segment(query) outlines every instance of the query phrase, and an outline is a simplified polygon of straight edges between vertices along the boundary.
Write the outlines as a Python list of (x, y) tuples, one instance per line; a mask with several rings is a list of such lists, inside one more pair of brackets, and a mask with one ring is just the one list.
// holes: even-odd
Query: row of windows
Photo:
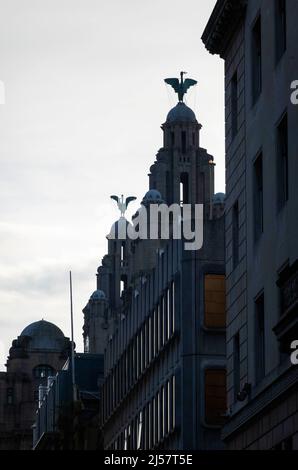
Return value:
[[(14, 390), (12, 387), (8, 387), (6, 391), (6, 398), (7, 404), (14, 404)], [(34, 390), (33, 395), (33, 401), (38, 402), (39, 398), (39, 390)]]
[[(143, 449), (147, 450), (158, 446), (169, 434), (175, 430), (176, 424), (176, 398), (177, 396), (175, 375), (171, 377), (159, 390), (154, 397), (136, 417), (117, 439), (112, 446), (113, 449), (136, 450)], [(205, 374), (205, 421), (206, 425), (219, 426), (224, 425), (226, 413), (226, 369), (206, 369)]]
[[(253, 104), (256, 102), (262, 91), (262, 16), (259, 14), (253, 25), (252, 30), (252, 82), (253, 88), (252, 90)], [(276, 63), (280, 60), (286, 50), (287, 44), (287, 29), (286, 6), (286, 0), (274, 0), (275, 16), (275, 53)]]
[[(288, 158), (288, 120), (287, 113), (284, 113), (276, 128), (276, 181), (277, 193), (276, 206), (278, 211), (282, 209), (288, 200), (289, 196), (289, 181)], [(254, 162), (253, 169), (253, 210), (254, 238), (257, 242), (264, 230), (264, 205), (263, 207), (264, 191), (263, 176), (264, 172), (263, 167), (263, 153), (260, 152)], [(233, 207), (232, 219), (233, 231), (233, 263), (234, 269), (238, 265), (239, 259), (239, 232), (240, 228), (239, 219), (239, 204), (237, 200)]]
[(105, 408), (105, 416), (109, 416), (113, 409), (122, 399), (139, 378), (168, 342), (175, 332), (175, 285), (173, 281), (159, 302), (145, 321), (137, 333), (132, 339), (130, 343), (116, 365), (107, 378), (105, 384), (105, 395), (107, 402)]
[[(38, 365), (40, 366), (36, 366), (33, 370), (33, 374), (34, 378), (39, 379), (45, 379), (55, 374), (55, 371), (51, 366), (47, 365)], [(14, 391), (13, 387), (9, 387), (6, 391), (6, 400), (7, 404), (13, 404), (14, 402)], [(38, 391), (37, 391), (35, 392), (34, 393), (34, 400), (38, 400)]]
[(156, 447), (170, 433), (174, 431), (176, 424), (176, 380), (174, 375), (161, 388), (147, 405), (125, 429), (117, 439), (112, 446), (113, 449), (136, 450), (144, 449), (147, 450)]
[[(262, 19), (260, 13), (254, 23), (252, 28), (251, 41), (251, 58), (252, 68), (251, 72), (252, 82), (252, 104), (255, 104), (259, 97), (262, 91)], [(278, 62), (285, 52), (287, 44), (287, 30), (286, 7), (286, 0), (273, 0), (275, 4), (275, 43), (276, 61)], [(234, 138), (238, 132), (239, 96), (239, 80), (238, 73), (236, 70), (231, 81), (231, 120), (232, 138)]]
[[(181, 131), (180, 140), (181, 150), (183, 154), (185, 154), (187, 150), (187, 135), (186, 131)], [(171, 132), (171, 146), (174, 147), (176, 143), (175, 140), (175, 133), (173, 132)], [(192, 142), (191, 140), (193, 147), (195, 144), (195, 134), (193, 131), (192, 136)]]

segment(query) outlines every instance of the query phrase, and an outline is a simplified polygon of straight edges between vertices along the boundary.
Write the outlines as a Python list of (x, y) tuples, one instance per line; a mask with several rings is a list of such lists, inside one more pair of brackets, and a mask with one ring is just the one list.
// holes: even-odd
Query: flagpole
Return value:
[(75, 362), (74, 357), (75, 353), (74, 348), (74, 337), (73, 316), (73, 302), (72, 281), (72, 273), (70, 270), (69, 274), (70, 288), (70, 301), (71, 321), (71, 359), (72, 379), (73, 400), (75, 403), (76, 399), (76, 394), (75, 375)]

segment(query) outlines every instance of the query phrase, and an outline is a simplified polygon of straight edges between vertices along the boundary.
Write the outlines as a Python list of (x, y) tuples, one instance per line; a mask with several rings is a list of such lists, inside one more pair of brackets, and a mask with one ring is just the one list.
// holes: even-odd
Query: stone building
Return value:
[(225, 229), (226, 251), (227, 301), (227, 389), (230, 418), (223, 431), (223, 438), (230, 449), (298, 449), (298, 369), (290, 361), (291, 342), (298, 339), (298, 193), (297, 186), (298, 164), (298, 141), (297, 137), (298, 109), (291, 101), (291, 83), (298, 78), (297, 28), (298, 4), (297, 0), (218, 0), (201, 39), (210, 53), (219, 55), (225, 62), (226, 163), (226, 225)]
[(72, 372), (72, 360), (68, 359), (61, 370), (53, 377), (48, 380), (48, 385), (40, 399), (35, 422), (33, 426), (33, 450), (102, 450), (102, 438), (98, 429), (100, 406), (99, 386), (103, 378), (103, 355), (99, 355), (75, 353), (74, 358), (74, 378)]
[(162, 127), (164, 141), (150, 170), (149, 188), (132, 222), (136, 229), (139, 212), (144, 208), (148, 209), (154, 205), (157, 209), (175, 203), (181, 206), (204, 204), (203, 226), (204, 234), (203, 247), (199, 250), (187, 251), (183, 240), (170, 239), (123, 239), (116, 235), (131, 224), (122, 216), (110, 229), (117, 237), (108, 236), (108, 252), (98, 270), (96, 288), (83, 312), (85, 319), (84, 329), (85, 351), (95, 354), (105, 352), (105, 371), (102, 392), (101, 427), (105, 449), (221, 449), (220, 431), (226, 414), (225, 366), (225, 293), (224, 242), (224, 194), (214, 195), (214, 158), (200, 146), (200, 126), (193, 111), (181, 100), (169, 113)]
[(5, 372), (0, 372), (0, 450), (27, 450), (32, 449), (32, 428), (35, 418), (35, 413), (38, 406), (39, 394), (39, 385), (46, 386), (48, 377), (55, 375), (57, 371), (61, 369), (70, 353), (71, 343), (57, 326), (44, 320), (42, 320), (31, 324), (24, 329), (18, 338), (13, 341), (10, 349)]

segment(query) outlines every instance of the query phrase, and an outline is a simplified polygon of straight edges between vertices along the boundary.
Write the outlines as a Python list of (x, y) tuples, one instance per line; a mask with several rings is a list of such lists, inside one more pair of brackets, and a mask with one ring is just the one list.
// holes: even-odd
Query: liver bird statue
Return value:
[(123, 217), (125, 213), (130, 202), (136, 200), (136, 197), (130, 196), (132, 197), (127, 197), (124, 201), (124, 196), (122, 195), (119, 197), (115, 195), (112, 195), (111, 198), (112, 199), (116, 201), (121, 214), (121, 217)]
[(178, 78), (168, 78), (164, 80), (167, 84), (171, 85), (175, 91), (178, 95), (179, 102), (183, 102), (183, 98), (189, 88), (197, 84), (197, 81), (192, 79), (183, 79), (183, 74), (184, 76), (188, 72), (180, 72), (180, 82)]

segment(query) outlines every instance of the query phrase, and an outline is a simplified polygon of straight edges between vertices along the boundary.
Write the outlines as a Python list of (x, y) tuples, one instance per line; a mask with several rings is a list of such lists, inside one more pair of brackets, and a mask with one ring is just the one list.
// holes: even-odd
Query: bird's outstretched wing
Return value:
[(129, 203), (137, 199), (138, 198), (134, 197), (130, 196), (132, 197), (127, 197), (126, 200), (126, 208), (129, 204)]
[(118, 203), (119, 201), (119, 197), (115, 195), (113, 195), (109, 197), (114, 200)]
[(197, 81), (192, 79), (185, 79), (185, 81), (183, 83), (183, 89), (185, 93), (187, 92), (188, 88), (197, 84)]
[(176, 93), (178, 93), (180, 90), (180, 83), (178, 78), (168, 78), (164, 80), (165, 82), (166, 83), (172, 86)]

